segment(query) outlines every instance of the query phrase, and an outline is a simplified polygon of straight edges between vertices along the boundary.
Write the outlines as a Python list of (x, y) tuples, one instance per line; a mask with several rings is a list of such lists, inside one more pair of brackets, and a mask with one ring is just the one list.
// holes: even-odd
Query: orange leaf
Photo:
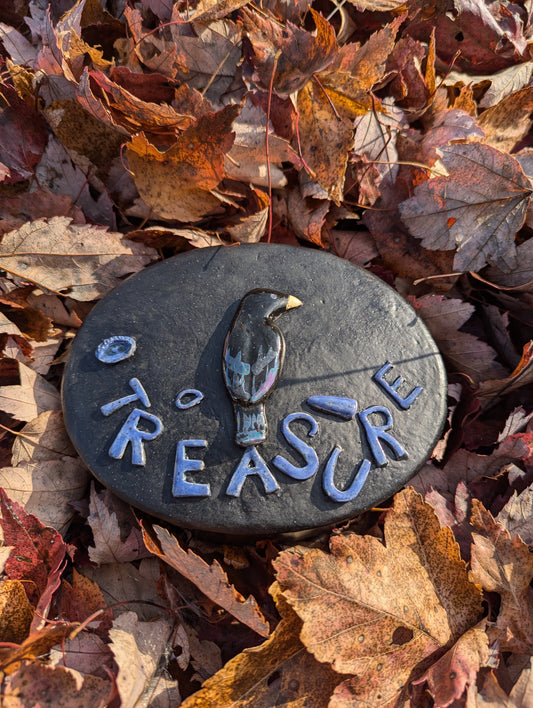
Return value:
[(165, 529), (157, 525), (153, 527), (157, 537), (157, 541), (143, 528), (143, 535), (144, 541), (149, 551), (169, 564), (193, 583), (208, 597), (215, 603), (219, 605), (240, 621), (250, 627), (261, 636), (268, 636), (269, 628), (257, 605), (255, 598), (250, 595), (246, 600), (229, 582), (227, 576), (220, 565), (216, 560), (210, 565), (190, 550), (185, 551), (181, 546), (176, 538)]
[(385, 545), (375, 537), (352, 534), (331, 537), (329, 554), (319, 549), (295, 548), (282, 552), (274, 563), (284, 595), (303, 621), (302, 642), (320, 661), (331, 663), (336, 671), (356, 675), (338, 689), (339, 695), (353, 695), (353, 706), (358, 700), (370, 705), (394, 705), (410, 681), (427, 668), (426, 658), (440, 655), (477, 621), (481, 610), (481, 589), (468, 580), (466, 568), (450, 528), (441, 528), (433, 509), (416, 493), (408, 489), (396, 495), (394, 506), (385, 519)]

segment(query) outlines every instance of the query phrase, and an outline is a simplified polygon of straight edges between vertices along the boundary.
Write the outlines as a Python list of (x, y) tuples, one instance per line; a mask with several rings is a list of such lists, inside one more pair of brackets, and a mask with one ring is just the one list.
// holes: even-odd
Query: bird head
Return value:
[(247, 293), (242, 300), (240, 308), (242, 314), (259, 319), (271, 320), (287, 310), (301, 306), (302, 302), (296, 297), (273, 290), (263, 289), (256, 289)]

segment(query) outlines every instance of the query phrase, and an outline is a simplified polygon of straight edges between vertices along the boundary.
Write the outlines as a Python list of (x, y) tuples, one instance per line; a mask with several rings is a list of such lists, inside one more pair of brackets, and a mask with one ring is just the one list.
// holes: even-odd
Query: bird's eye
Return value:
[(273, 293), (272, 292), (271, 297), (272, 299), (276, 299), (278, 297)]

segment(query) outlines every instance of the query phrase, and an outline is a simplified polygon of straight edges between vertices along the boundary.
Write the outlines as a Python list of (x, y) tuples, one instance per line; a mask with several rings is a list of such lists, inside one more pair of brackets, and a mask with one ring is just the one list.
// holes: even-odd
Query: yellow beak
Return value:
[(294, 308), (299, 307), (303, 304), (299, 299), (291, 295), (289, 295), (287, 301), (286, 310)]

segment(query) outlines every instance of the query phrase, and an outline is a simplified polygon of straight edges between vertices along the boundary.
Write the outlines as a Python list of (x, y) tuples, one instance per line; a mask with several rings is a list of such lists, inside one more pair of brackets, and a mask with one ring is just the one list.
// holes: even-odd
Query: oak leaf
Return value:
[(436, 177), (426, 181), (415, 188), (415, 196), (401, 203), (400, 208), (402, 219), (414, 236), (421, 239), (423, 247), (435, 250), (456, 250), (453, 268), (460, 271), (478, 270), (488, 263), (497, 263), (503, 270), (511, 270), (516, 264), (516, 252), (514, 236), (524, 223), (526, 211), (532, 191), (531, 184), (516, 159), (488, 145), (474, 143), (452, 145), (442, 148), (442, 162), (449, 173), (448, 177)]
[(217, 673), (205, 681), (200, 690), (182, 703), (182, 708), (210, 708), (215, 705), (234, 706), (238, 708), (268, 708), (272, 706), (285, 706), (295, 708), (311, 704), (315, 708), (326, 708), (334, 688), (344, 678), (325, 664), (319, 663), (305, 648), (299, 638), (302, 622), (281, 594), (278, 584), (274, 583), (270, 590), (281, 616), (280, 622), (270, 637), (261, 645), (247, 649), (233, 658)]
[(408, 682), (419, 676), (427, 667), (426, 661), (430, 656), (433, 661), (447, 650), (478, 620), (481, 608), (481, 589), (468, 580), (466, 568), (450, 528), (441, 528), (432, 509), (411, 489), (396, 495), (393, 509), (386, 515), (384, 531), (385, 545), (375, 537), (352, 534), (330, 537), (330, 554), (319, 549), (295, 548), (282, 552), (274, 564), (283, 594), (303, 621), (301, 640), (319, 661), (330, 663), (336, 671), (355, 675), (336, 689), (338, 705), (360, 705), (359, 701), (372, 705), (394, 705), (405, 693)]
[(34, 283), (43, 289), (55, 292), (69, 290), (72, 297), (78, 300), (92, 300), (101, 296), (117, 285), (121, 276), (135, 272), (155, 259), (156, 254), (154, 250), (123, 238), (122, 234), (110, 232), (103, 228), (87, 225), (79, 226), (71, 224), (71, 218), (55, 217), (48, 220), (43, 219), (27, 223), (19, 229), (5, 234), (0, 245), (0, 267), (12, 275)]
[(220, 565), (216, 560), (210, 565), (189, 549), (185, 552), (178, 540), (162, 527), (154, 525), (155, 538), (143, 528), (143, 536), (145, 544), (149, 551), (170, 565), (194, 584), (215, 603), (223, 608), (237, 619), (250, 627), (261, 636), (268, 636), (269, 628), (257, 605), (255, 598), (251, 595), (246, 599), (230, 584), (226, 574)]
[(142, 198), (159, 218), (189, 222), (197, 222), (220, 205), (220, 201), (212, 192), (224, 177), (224, 155), (232, 148), (234, 137), (231, 126), (240, 109), (238, 105), (228, 106), (217, 113), (200, 117), (197, 122), (182, 133), (171, 147), (162, 153), (141, 134), (134, 136), (128, 145), (126, 152), (130, 168), (134, 174), (134, 180)]
[(493, 638), (499, 640), (501, 651), (509, 651), (521, 653), (531, 653), (533, 649), (533, 592), (530, 586), (533, 575), (533, 557), (527, 544), (522, 541), (518, 535), (512, 538), (508, 530), (498, 523), (479, 501), (475, 498), (472, 509), (472, 523), (478, 533), (473, 533), (474, 542), (471, 553), (472, 578), (488, 591), (498, 593), (501, 597), (501, 604), (495, 627), (490, 633)]

